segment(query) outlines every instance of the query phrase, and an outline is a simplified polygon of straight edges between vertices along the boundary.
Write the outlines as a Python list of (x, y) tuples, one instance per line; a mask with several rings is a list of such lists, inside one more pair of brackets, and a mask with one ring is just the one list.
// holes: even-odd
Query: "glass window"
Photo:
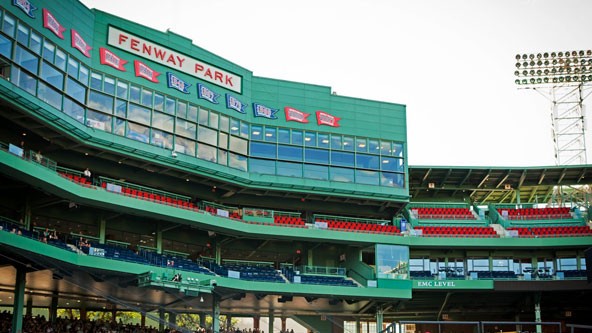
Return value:
[(16, 48), (15, 58), (15, 62), (22, 67), (36, 75), (38, 70), (39, 60), (37, 56), (19, 45), (17, 45)]
[(278, 130), (278, 143), (290, 144), (290, 129), (280, 128)]
[(127, 102), (128, 101), (119, 99), (115, 101), (115, 114), (118, 116), (125, 118), (127, 117)]
[(244, 139), (233, 136), (230, 136), (229, 146), (229, 150), (243, 155), (247, 155), (247, 153), (248, 141)]
[(284, 176), (302, 178), (302, 164), (300, 163), (292, 163), (288, 162), (278, 161), (277, 164), (277, 175)]
[(251, 128), (251, 139), (254, 140), (263, 140), (263, 127), (259, 125), (252, 125)]
[(265, 127), (265, 141), (272, 142), (277, 142), (276, 128), (272, 127)]
[(125, 134), (125, 127), (126, 123), (124, 119), (116, 118), (115, 118), (113, 126), (113, 131), (112, 133), (117, 135), (124, 136)]
[(408, 279), (409, 255), (409, 249), (407, 246), (387, 245), (379, 244), (375, 246), (376, 250), (376, 260), (375, 258), (377, 274), (377, 278), (396, 279)]
[(354, 151), (355, 147), (354, 146), (354, 142), (353, 137), (344, 136), (343, 139), (343, 149), (349, 151)]
[(55, 54), (55, 45), (54, 45), (50, 42), (48, 40), (44, 40), (43, 51), (43, 58), (48, 61), (52, 63), (54, 62)]
[(152, 108), (152, 91), (147, 89), (143, 89), (141, 93), (141, 104), (149, 108)]
[(31, 35), (30, 46), (29, 46), (32, 51), (39, 55), (41, 55), (41, 50), (42, 40), (41, 36), (36, 33), (33, 31), (32, 30)]
[(228, 163), (228, 152), (224, 150), (220, 149), (218, 149), (218, 159), (217, 163), (223, 165), (227, 165)]
[(328, 180), (329, 178), (329, 168), (328, 166), (316, 165), (304, 164), (304, 178), (320, 180)]
[(305, 161), (308, 163), (329, 164), (329, 151), (327, 150), (322, 149), (306, 148), (304, 152), (305, 154)]
[(14, 37), (15, 23), (15, 19), (9, 15), (5, 13), (2, 29), (2, 31), (6, 34), (11, 37)]
[(195, 156), (195, 142), (191, 140), (177, 136), (175, 140), (175, 146), (174, 150), (181, 153), (192, 156)]
[(101, 111), (112, 114), (113, 112), (114, 98), (108, 95), (91, 90), (89, 93), (88, 102), (87, 106), (95, 110)]
[(175, 114), (175, 110), (176, 102), (174, 99), (167, 97), (165, 97), (165, 112), (170, 114), (173, 115)]
[(337, 151), (331, 151), (331, 164), (334, 165), (350, 167), (354, 167), (354, 154), (352, 153)]
[(189, 108), (187, 110), (187, 120), (189, 120), (195, 123), (197, 122), (197, 114), (198, 110), (197, 106), (193, 105), (194, 104), (189, 104)]
[(187, 105), (185, 102), (181, 101), (177, 101), (177, 111), (176, 113), (178, 117), (185, 118), (186, 120), (187, 116)]
[(295, 145), (302, 145), (303, 143), (303, 132), (298, 130), (292, 130), (291, 141), (292, 144)]
[(104, 80), (104, 84), (103, 91), (108, 94), (113, 95), (115, 94), (115, 79), (111, 77), (105, 76)]
[(14, 68), (11, 73), (11, 81), (19, 87), (24, 90), (30, 94), (34, 95), (36, 94), (37, 80), (32, 76), (23, 71), (19, 68)]
[(278, 159), (285, 160), (296, 161), (301, 162), (303, 158), (303, 148), (294, 146), (278, 145)]
[(128, 85), (126, 82), (118, 81), (117, 84), (117, 88), (116, 93), (118, 98), (125, 99), (129, 98), (128, 97)]
[(71, 57), (68, 60), (68, 66), (67, 71), (68, 75), (69, 75), (77, 79), (78, 77), (79, 65), (78, 61)]
[(130, 120), (141, 123), (141, 124), (148, 125), (150, 124), (150, 115), (151, 111), (148, 109), (135, 104), (129, 104), (128, 113), (128, 120)]
[(359, 152), (366, 152), (368, 151), (368, 147), (366, 138), (356, 138), (356, 151)]
[(249, 170), (253, 173), (262, 174), (275, 175), (275, 164), (276, 162), (272, 160), (266, 160), (250, 158), (249, 161), (250, 165), (249, 166)]
[(239, 136), (240, 134), (240, 124), (239, 120), (233, 118), (231, 119), (230, 120), (230, 132), (231, 134)]
[(219, 129), (224, 132), (228, 132), (229, 128), (229, 119), (227, 116), (221, 115), (220, 116), (220, 122)]
[(84, 121), (84, 109), (83, 107), (72, 100), (66, 97), (64, 97), (63, 105), (63, 109), (64, 113), (81, 123)]
[(195, 139), (197, 126), (195, 124), (182, 119), (177, 118), (176, 122), (175, 131), (176, 134), (184, 136), (190, 138)]
[(93, 128), (108, 132), (111, 132), (112, 129), (111, 122), (112, 117), (108, 115), (90, 110), (88, 110), (86, 117), (86, 125)]
[(85, 85), (88, 85), (89, 73), (89, 69), (83, 65), (81, 63), (80, 67), (79, 78), (78, 78), (80, 82), (81, 82)]
[(60, 90), (63, 90), (64, 75), (58, 70), (51, 65), (44, 61), (43, 61), (41, 65), (41, 78), (51, 85)]
[(468, 271), (490, 271), (489, 266), (489, 260), (487, 259), (481, 259), (469, 258), (467, 261), (468, 267)]
[(403, 160), (398, 158), (384, 157), (385, 156), (381, 157), (381, 168), (382, 170), (399, 172), (403, 172), (404, 170), (403, 164)]
[(381, 154), (384, 155), (390, 155), (392, 151), (391, 148), (391, 143), (389, 142), (381, 141), (380, 145), (381, 149)]
[(316, 146), (317, 142), (316, 141), (316, 133), (314, 132), (307, 132), (306, 131), (304, 140), (306, 146)]
[(140, 97), (141, 95), (139, 86), (131, 85), (130, 84), (129, 100), (132, 102), (139, 104), (140, 102)]
[(57, 49), (56, 52), (56, 56), (54, 64), (60, 69), (63, 71), (65, 71), (66, 67), (67, 57), (66, 53), (60, 49)]
[(249, 138), (249, 125), (248, 123), (243, 121), (243, 122), (240, 123), (240, 136), (247, 139)]
[(337, 135), (333, 134), (331, 136), (331, 148), (341, 150), (342, 148), (342, 139), (341, 135)]
[(251, 141), (250, 146), (250, 155), (256, 157), (275, 159), (277, 158), (276, 145), (274, 144), (265, 143), (259, 142), (255, 142)]
[(332, 181), (345, 182), (353, 182), (354, 180), (354, 170), (352, 169), (345, 168), (331, 167), (330, 170), (330, 178)]
[(13, 58), (12, 57), (12, 41), (2, 35), (0, 35), (0, 54), (9, 59)]
[(19, 23), (17, 30), (16, 40), (20, 43), (25, 46), (29, 46), (29, 28)]
[(127, 122), (127, 127), (126, 136), (131, 139), (142, 142), (147, 143), (149, 142), (149, 129), (148, 127), (137, 124), (131, 123), (132, 122)]
[(363, 184), (374, 185), (378, 185), (379, 183), (379, 175), (377, 171), (361, 170), (356, 170), (356, 183)]
[(214, 112), (210, 112), (209, 117), (210, 117), (209, 122), (209, 126), (212, 128), (216, 129), (218, 128), (218, 124), (219, 116), (218, 114)]
[[(199, 114), (198, 123), (201, 125), (208, 125), (209, 114), (208, 110), (201, 108), (199, 110)], [(236, 124), (234, 131), (236, 131), (237, 136), (238, 135), (238, 131), (239, 129), (237, 120), (233, 120), (237, 123)]]
[(397, 143), (393, 143), (393, 150), (392, 155), (395, 156), (402, 158), (403, 158), (403, 144)]
[(102, 90), (102, 76), (100, 73), (92, 72), (91, 75), (90, 87), (97, 90)]
[(394, 187), (403, 188), (405, 183), (404, 178), (404, 174), (396, 173), (385, 172), (381, 172), (380, 174), (381, 176), (380, 181), (381, 179), (381, 185), (384, 186), (389, 186)]
[(219, 148), (228, 149), (229, 134), (220, 132), (218, 133), (219, 137), (218, 146)]
[(228, 166), (242, 171), (247, 171), (247, 158), (244, 156), (232, 153), (229, 153), (228, 158), (229, 158), (228, 162)]
[(154, 94), (154, 109), (159, 111), (163, 111), (164, 109), (164, 96), (156, 92)]
[(197, 154), (198, 158), (212, 162), (216, 163), (217, 157), (216, 149), (215, 147), (203, 144), (198, 145), (198, 152)]
[(369, 169), (378, 170), (379, 168), (379, 156), (374, 155), (358, 154), (356, 156), (356, 167), (358, 168)]
[[(201, 142), (206, 143), (210, 145), (215, 146), (217, 145), (217, 131), (208, 128), (204, 126), (199, 126), (198, 131), (198, 141)], [(201, 148), (197, 150), (201, 150)]]
[(66, 93), (70, 96), (76, 100), (81, 103), (85, 103), (86, 97), (86, 88), (78, 82), (69, 76), (67, 79), (66, 88)]
[(174, 117), (163, 113), (157, 112), (153, 112), (152, 126), (156, 128), (161, 129), (168, 132), (173, 132), (174, 126)]
[(368, 151), (373, 154), (379, 154), (380, 152), (380, 146), (378, 140), (370, 139), (368, 141)]
[(172, 149), (173, 139), (173, 135), (169, 133), (155, 129), (152, 129), (151, 142), (153, 145), (166, 149)]
[(63, 109), (62, 108), (62, 94), (42, 82), (39, 82), (38, 91), (37, 97), (42, 100), (59, 110)]

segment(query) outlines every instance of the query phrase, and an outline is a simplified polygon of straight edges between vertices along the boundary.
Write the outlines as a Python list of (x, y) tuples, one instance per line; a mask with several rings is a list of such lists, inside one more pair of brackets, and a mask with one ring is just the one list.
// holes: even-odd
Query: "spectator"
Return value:
[(40, 149), (37, 153), (33, 153), (34, 155), (35, 160), (37, 163), (42, 164), (43, 156), (41, 153)]
[(84, 178), (89, 182), (91, 182), (91, 179), (92, 175), (90, 170), (88, 169), (90, 168), (86, 168), (83, 173)]

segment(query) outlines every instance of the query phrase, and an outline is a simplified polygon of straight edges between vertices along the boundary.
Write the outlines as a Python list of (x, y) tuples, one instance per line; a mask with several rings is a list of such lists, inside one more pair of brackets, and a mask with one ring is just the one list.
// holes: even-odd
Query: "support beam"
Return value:
[(12, 328), (11, 333), (22, 333), (23, 321), (24, 295), (26, 281), (26, 272), (25, 267), (16, 267), (16, 272), (14, 293), (13, 300), (13, 309)]
[(215, 332), (219, 332), (220, 330), (220, 323), (219, 319), (220, 315), (220, 298), (216, 293), (212, 294), (212, 331)]

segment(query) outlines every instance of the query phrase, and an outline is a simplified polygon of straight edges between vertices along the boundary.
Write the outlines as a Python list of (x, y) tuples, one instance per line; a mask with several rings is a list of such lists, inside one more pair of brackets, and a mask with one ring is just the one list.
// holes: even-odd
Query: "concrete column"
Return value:
[(162, 332), (164, 330), (165, 314), (164, 309), (160, 308), (162, 309), (157, 310), (159, 311), (159, 332)]
[(172, 328), (176, 327), (176, 313), (170, 312), (169, 311), (168, 324), (168, 328)]
[(227, 314), (226, 317), (226, 321), (225, 326), (226, 324), (226, 330), (229, 330), (231, 328), (232, 324), (232, 319), (231, 315)]
[(49, 318), (51, 323), (55, 323), (57, 316), (58, 300), (59, 300), (57, 292), (54, 291), (52, 295), (49, 311)]
[(203, 312), (199, 314), (200, 326), (202, 328), (206, 328), (206, 318), (207, 314), (204, 312)]
[(377, 306), (376, 319), (376, 331), (377, 333), (381, 331), (382, 331), (383, 323), (383, 313), (384, 315), (383, 309), (380, 305), (378, 308)]
[[(535, 322), (541, 322), (541, 304), (540, 306), (541, 300), (541, 293), (537, 292), (534, 297), (534, 304), (535, 318)], [(536, 332), (538, 333), (542, 333), (542, 329), (541, 325), (536, 325)]]
[(99, 243), (101, 244), (105, 244), (106, 242), (106, 225), (107, 223), (104, 217), (101, 217), (99, 223)]
[(220, 329), (220, 324), (219, 320), (220, 312), (220, 301), (219, 296), (215, 295), (217, 294), (212, 294), (212, 331), (217, 333)]
[(13, 304), (12, 333), (22, 333), (23, 316), (24, 298), (24, 294), (26, 282), (26, 271), (24, 267), (16, 267), (16, 273), (14, 293), (13, 300)]
[(31, 296), (28, 297), (26, 304), (26, 315), (28, 316), (32, 316), (33, 301), (33, 297)]
[(269, 314), (268, 327), (268, 331), (266, 332), (274, 332), (274, 315), (271, 311)]
[(259, 330), (260, 328), (260, 318), (259, 316), (255, 316), (254, 318), (253, 316), (253, 330)]

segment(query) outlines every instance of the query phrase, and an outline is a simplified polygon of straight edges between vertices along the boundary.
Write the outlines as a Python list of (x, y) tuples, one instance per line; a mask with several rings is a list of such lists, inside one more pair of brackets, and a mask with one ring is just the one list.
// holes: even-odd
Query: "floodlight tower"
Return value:
[(592, 50), (580, 51), (557, 52), (532, 54), (516, 54), (515, 83), (521, 88), (534, 90), (538, 92), (551, 102), (552, 133), (554, 145), (555, 165), (566, 165), (587, 164), (586, 144), (585, 137), (586, 126), (585, 111), (583, 101), (592, 93)]

